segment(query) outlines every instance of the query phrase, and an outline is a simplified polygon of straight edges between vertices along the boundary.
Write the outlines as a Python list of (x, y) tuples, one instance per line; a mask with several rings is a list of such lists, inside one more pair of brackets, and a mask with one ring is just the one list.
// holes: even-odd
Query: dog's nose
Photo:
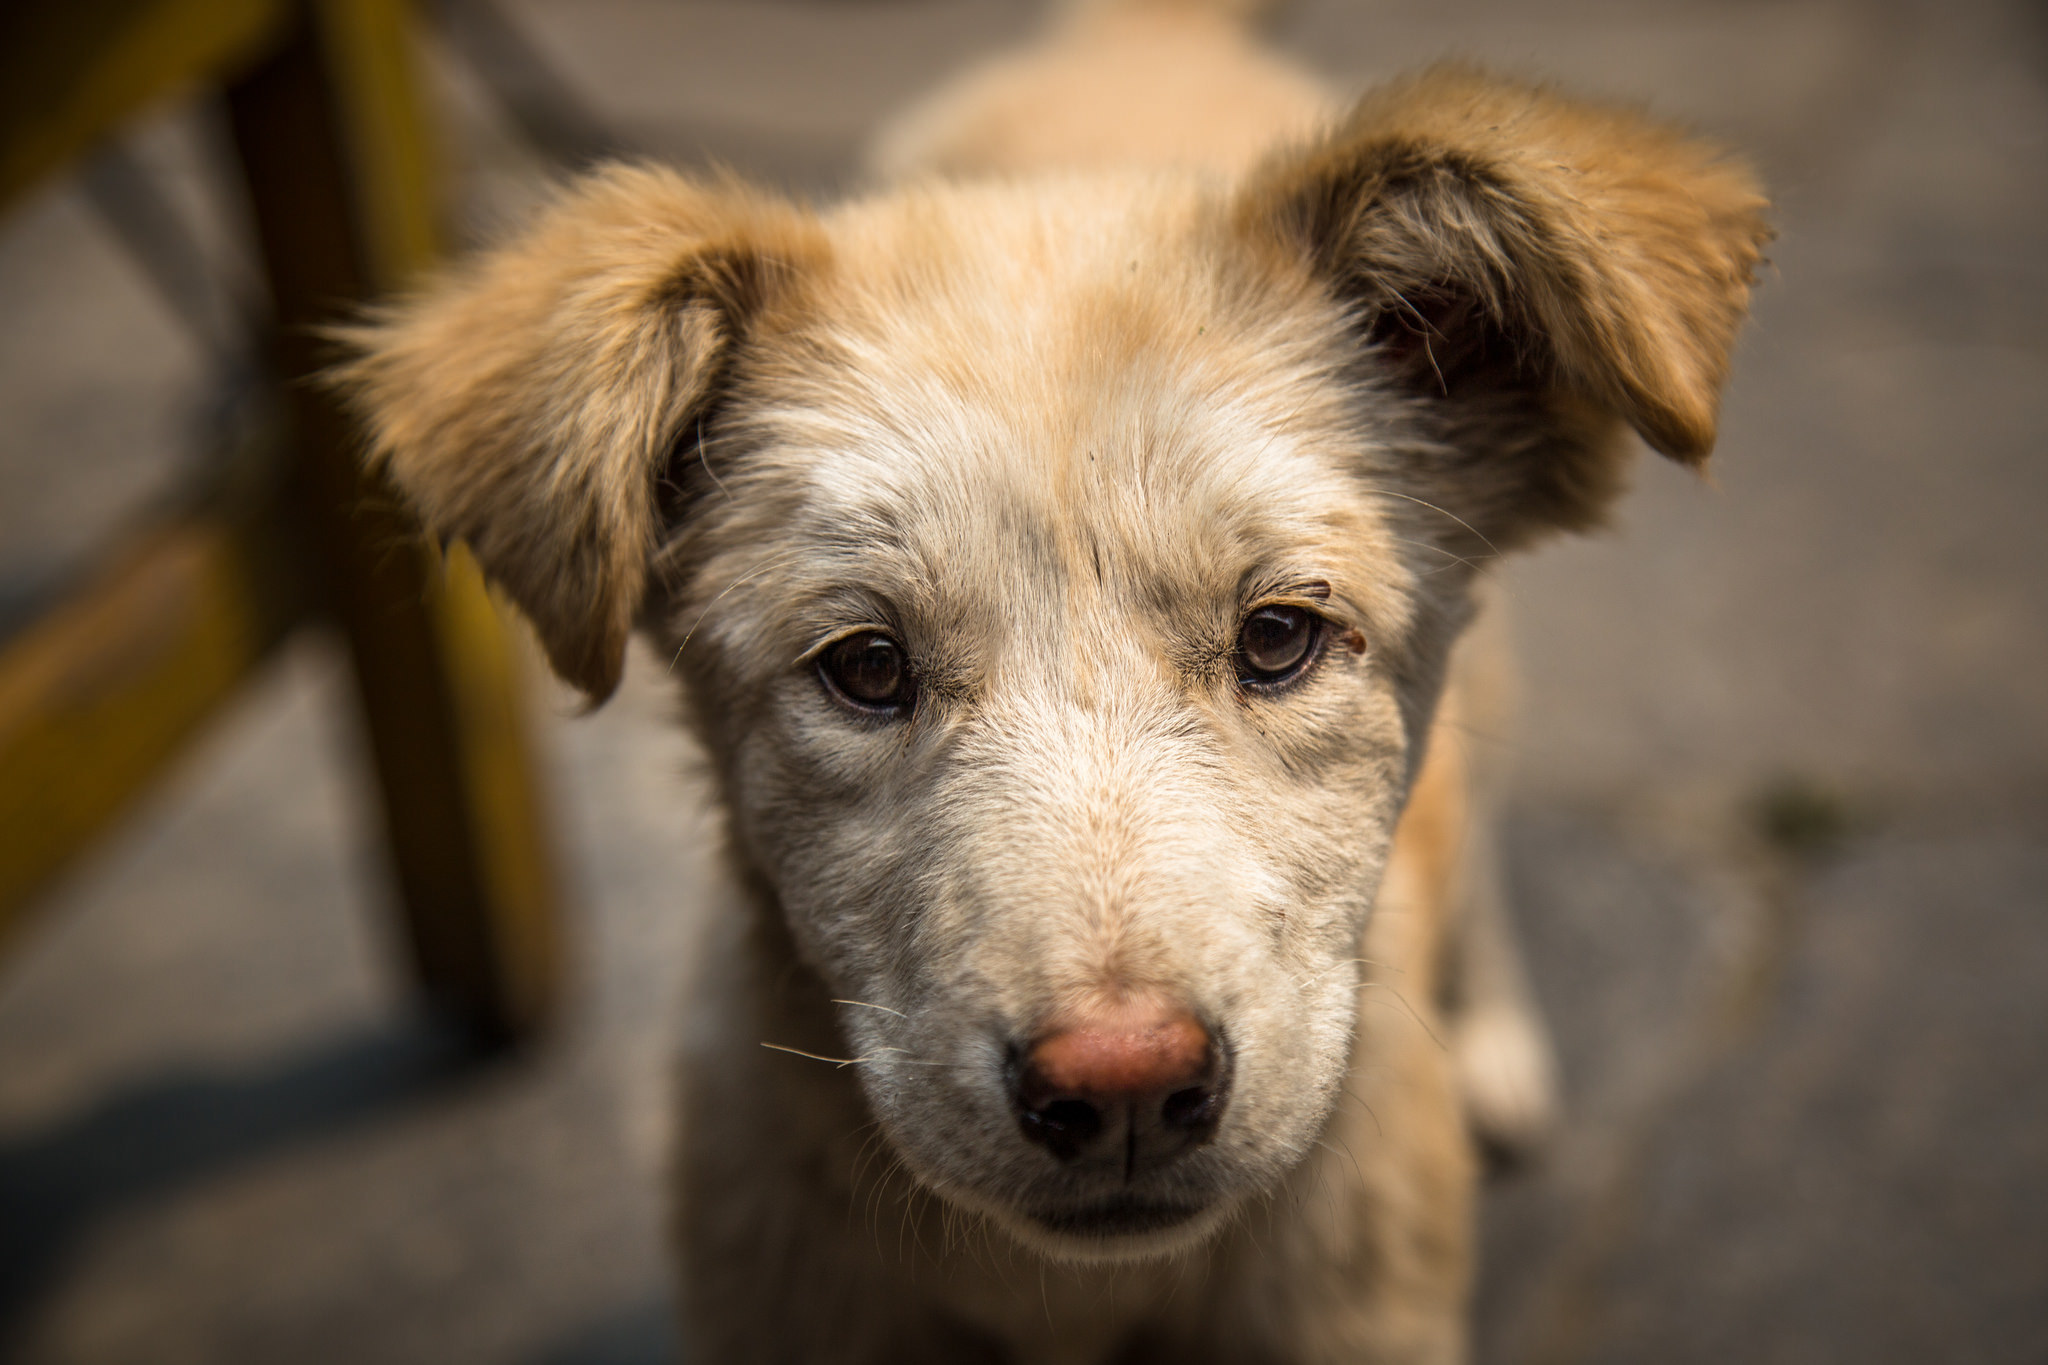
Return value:
[(1022, 1132), (1064, 1162), (1117, 1160), (1127, 1178), (1170, 1161), (1213, 1135), (1228, 1094), (1227, 1056), (1209, 1030), (1187, 1010), (1148, 1002), (1130, 1003), (1070, 1019), (1047, 1030), (1017, 1055), (1011, 1080)]

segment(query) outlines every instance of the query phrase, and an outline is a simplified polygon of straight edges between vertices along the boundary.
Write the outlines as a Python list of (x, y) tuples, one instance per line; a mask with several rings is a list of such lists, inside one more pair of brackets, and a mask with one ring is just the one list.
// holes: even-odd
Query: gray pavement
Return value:
[[(1490, 1187), (1477, 1339), (1484, 1362), (2048, 1360), (2048, 515), (2048, 23), (2032, 5), (1608, 0), (1376, 4), (1297, 0), (1280, 39), (1335, 79), (1356, 83), (1452, 51), (1656, 104), (1754, 152), (1780, 200), (1782, 237), (1739, 361), (1711, 486), (1647, 462), (1615, 531), (1542, 551), (1510, 571), (1525, 682), (1507, 845), (1518, 913), (1565, 1064), (1569, 1119), (1545, 1160)], [(305, 639), (211, 731), (104, 855), (66, 881), (0, 977), (0, 1360), (654, 1362), (688, 1357), (667, 1324), (660, 1207), (669, 1039), (698, 918), (704, 823), (658, 661), (637, 656), (621, 698), (586, 720), (551, 692), (546, 730), (576, 889), (579, 993), (562, 1033), (532, 1058), (466, 1070), (409, 1014), (384, 914), (385, 887), (333, 647)], [(1030, 27), (1033, 6), (1008, 0), (521, 0), (509, 6), (606, 126), (657, 155), (727, 163), (815, 194), (845, 184), (859, 139), (906, 91)], [(69, 184), (0, 223), (0, 622), (164, 488), (199, 448), (211, 394), (207, 363)], [(520, 211), (545, 177), (458, 61), (434, 64), (456, 139), (462, 219), (478, 233)], [(210, 171), (204, 118), (178, 110), (139, 135), (137, 152), (202, 213)], [(233, 215), (207, 212), (204, 240), (233, 268)]]

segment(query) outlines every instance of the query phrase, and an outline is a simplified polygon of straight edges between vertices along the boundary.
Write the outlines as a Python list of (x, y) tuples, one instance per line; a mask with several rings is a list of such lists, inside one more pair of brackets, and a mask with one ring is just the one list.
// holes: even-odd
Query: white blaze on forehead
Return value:
[(935, 610), (956, 644), (997, 647), (1002, 630), (1065, 630), (1073, 593), (1172, 611), (1234, 612), (1249, 577), (1330, 582), (1334, 612), (1382, 637), (1403, 630), (1412, 580), (1369, 489), (1377, 452), (1346, 377), (1336, 308), (1307, 297), (1281, 307), (1246, 281), (1220, 245), (1200, 183), (1165, 182), (1150, 199), (1083, 180), (1062, 196), (1031, 195), (1001, 185), (954, 187), (847, 209), (831, 218), (835, 253), (816, 305), (747, 389), (747, 457), (724, 469), (693, 610), (728, 647), (761, 663), (794, 657), (857, 624), (846, 595), (865, 593), (907, 614)]
[[(1128, 204), (1032, 200), (1033, 213), (970, 213), (972, 198), (1007, 193), (993, 187), (929, 196), (889, 215), (851, 213), (852, 248), (837, 257), (834, 307), (808, 341), (833, 363), (811, 368), (755, 422), (770, 443), (762, 466), (801, 477), (805, 528), (840, 542), (867, 536), (951, 571), (993, 567), (1019, 533), (1039, 536), (1070, 570), (1107, 554), (1120, 568), (1189, 579), (1189, 556), (1226, 549), (1235, 559), (1357, 557), (1378, 529), (1362, 521), (1361, 440), (1328, 357), (1264, 311), (1236, 306), (1221, 268), (1180, 247), (1200, 230), (1198, 201), (1183, 198), (1134, 216)], [(828, 575), (846, 567), (834, 558), (815, 565)]]

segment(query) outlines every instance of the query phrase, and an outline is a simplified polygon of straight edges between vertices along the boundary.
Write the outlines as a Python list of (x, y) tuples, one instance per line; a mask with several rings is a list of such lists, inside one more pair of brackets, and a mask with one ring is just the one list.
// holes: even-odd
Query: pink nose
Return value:
[(1061, 1021), (1024, 1050), (1015, 1077), (1015, 1099), (1023, 1132), (1064, 1161), (1115, 1155), (1133, 1175), (1139, 1166), (1160, 1165), (1212, 1135), (1228, 1089), (1223, 1056), (1209, 1030), (1188, 1010), (1149, 1000), (1127, 1002)]
[(1189, 1012), (1142, 1005), (1125, 1006), (1076, 1026), (1044, 1034), (1029, 1051), (1028, 1070), (1044, 1090), (1111, 1102), (1135, 1100), (1196, 1084), (1207, 1069), (1211, 1042), (1208, 1032)]

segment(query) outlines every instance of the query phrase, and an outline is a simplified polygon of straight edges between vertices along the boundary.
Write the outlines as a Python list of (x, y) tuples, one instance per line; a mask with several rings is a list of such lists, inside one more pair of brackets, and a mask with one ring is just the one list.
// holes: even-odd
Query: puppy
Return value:
[[(1766, 228), (1760, 191), (1739, 162), (1642, 116), (1447, 66), (1384, 87), (1333, 115), (1313, 83), (1257, 50), (1225, 0), (1075, 5), (1044, 43), (943, 91), (883, 139), (894, 186), (817, 213), (736, 181), (617, 166), (578, 182), (521, 234), (355, 329), (340, 379), (365, 418), (374, 458), (436, 536), (462, 539), (532, 623), (556, 670), (598, 702), (614, 689), (636, 627), (672, 662), (727, 813), (731, 908), (689, 1043), (677, 1181), (683, 1298), (696, 1358), (722, 1362), (1449, 1362), (1462, 1357), (1475, 1165), (1460, 1087), (1507, 1129), (1541, 1118), (1543, 1053), (1488, 907), (1458, 721), (1434, 722), (1485, 559), (1598, 519), (1619, 488), (1633, 430), (1668, 457), (1701, 463)], [(1471, 711), (1485, 689), (1465, 677), (1445, 707)]]

